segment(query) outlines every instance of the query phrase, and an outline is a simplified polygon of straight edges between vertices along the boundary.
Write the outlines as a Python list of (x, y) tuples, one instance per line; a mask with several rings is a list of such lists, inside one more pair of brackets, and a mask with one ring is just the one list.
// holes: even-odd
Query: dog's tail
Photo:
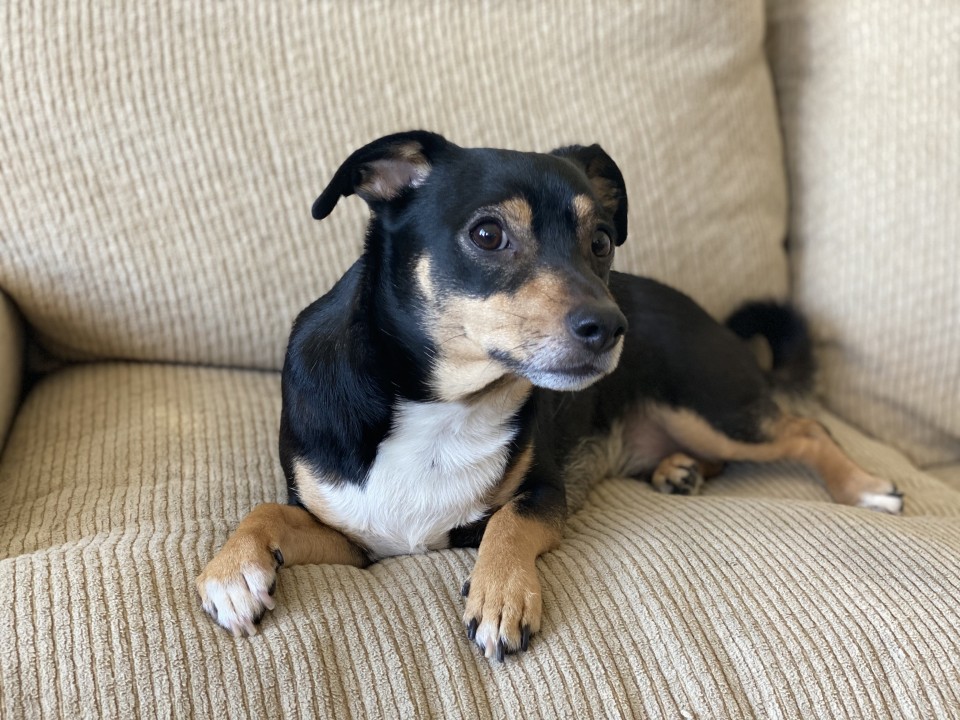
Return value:
[(755, 342), (761, 335), (769, 346), (767, 354), (760, 348), (758, 355), (766, 354), (767, 362), (760, 360), (772, 383), (777, 389), (793, 394), (808, 394), (814, 390), (816, 370), (812, 341), (806, 321), (800, 313), (791, 306), (773, 301), (751, 302), (743, 305), (726, 320), (727, 327), (746, 341)]

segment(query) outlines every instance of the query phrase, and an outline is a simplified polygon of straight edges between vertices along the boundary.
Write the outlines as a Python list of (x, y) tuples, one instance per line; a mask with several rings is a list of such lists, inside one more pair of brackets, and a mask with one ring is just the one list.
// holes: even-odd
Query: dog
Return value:
[[(789, 307), (770, 303), (748, 304), (721, 326), (686, 295), (652, 280), (611, 271), (615, 251), (627, 238), (627, 194), (621, 170), (600, 146), (568, 146), (546, 154), (457, 146), (436, 133), (413, 131), (385, 136), (351, 153), (313, 205), (314, 219), (326, 218), (342, 197), (358, 194), (372, 210), (362, 255), (329, 292), (302, 311), (293, 325), (283, 370), (279, 453), (289, 492), (288, 503), (254, 507), (195, 581), (203, 607), (222, 626), (237, 636), (254, 634), (266, 611), (274, 608), (277, 571), (283, 565), (331, 563), (363, 567), (380, 558), (452, 547), (479, 547), (475, 565), (463, 587), (465, 633), (489, 659), (525, 650), (541, 625), (542, 600), (535, 560), (561, 540), (570, 489), (608, 476), (647, 476), (658, 491), (692, 495), (728, 461), (800, 460), (818, 472), (834, 502), (899, 514), (904, 497), (890, 481), (871, 475), (848, 458), (822, 424), (791, 411), (784, 399), (810, 391), (813, 369), (811, 343), (803, 319)], [(744, 338), (765, 335), (773, 354), (773, 368), (763, 371)]]

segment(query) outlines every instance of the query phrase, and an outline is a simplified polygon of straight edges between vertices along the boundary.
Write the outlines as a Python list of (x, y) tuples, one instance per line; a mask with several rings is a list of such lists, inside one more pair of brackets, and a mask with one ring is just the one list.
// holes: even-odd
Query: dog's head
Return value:
[(627, 230), (627, 202), (623, 178), (615, 163), (598, 145), (566, 147), (544, 154), (481, 148), (463, 149), (432, 133), (417, 131), (383, 137), (351, 154), (313, 205), (313, 216), (319, 220), (331, 213), (339, 198), (356, 193), (368, 203), (373, 214), (367, 240), (367, 266), (379, 275), (376, 280), (395, 302), (388, 311), (402, 313), (415, 321), (434, 361), (429, 382), (435, 394), (444, 399), (461, 398), (477, 392), (506, 375), (518, 375), (539, 386), (559, 390), (583, 389), (613, 370), (619, 359), (627, 322), (606, 287), (615, 248), (625, 241)]

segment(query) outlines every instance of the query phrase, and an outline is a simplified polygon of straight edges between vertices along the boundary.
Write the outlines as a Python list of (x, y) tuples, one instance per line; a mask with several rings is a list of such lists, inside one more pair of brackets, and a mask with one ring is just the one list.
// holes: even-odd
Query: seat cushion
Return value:
[(334, 566), (302, 566), (282, 570), (274, 610), (253, 639), (235, 639), (218, 628), (202, 613), (191, 582), (241, 518), (256, 502), (283, 500), (285, 490), (276, 455), (280, 387), (277, 374), (146, 365), (105, 364), (79, 367), (51, 375), (34, 388), (16, 420), (0, 471), (0, 714), (17, 718), (26, 702), (37, 704), (32, 716), (318, 717), (349, 716), (450, 717), (887, 717), (898, 713), (945, 718), (957, 704), (960, 672), (960, 607), (949, 601), (960, 579), (960, 494), (914, 469), (900, 455), (827, 417), (832, 432), (868, 466), (893, 478), (907, 493), (907, 514), (902, 519), (830, 504), (815, 477), (791, 464), (732, 466), (697, 499), (659, 495), (642, 481), (615, 479), (600, 483), (570, 520), (561, 547), (540, 559), (546, 622), (528, 653), (491, 666), (465, 639), (458, 591), (476, 556), (473, 550), (450, 550), (384, 560), (365, 570)]
[(8, 297), (0, 292), (0, 451), (2, 451), (8, 430), (20, 399), (24, 350), (22, 329), (19, 317)]
[(867, 0), (852, 3), (829, 0), (771, 0), (769, 47), (781, 112), (791, 188), (790, 248), (796, 300), (810, 319), (818, 341), (824, 387), (831, 409), (865, 430), (904, 450), (919, 465), (960, 461), (960, 215), (960, 41), (960, 3), (950, 0), (913, 3)]
[(960, 463), (934, 467), (928, 470), (929, 474), (941, 480), (946, 485), (960, 492)]
[(508, 1), (341, 2), (209, 4), (186, 0), (92, 8), (87, 0), (64, 0), (41, 9), (16, 1), (0, 18), (0, 107), (17, 122), (0, 122), (3, 171), (0, 175), (0, 287), (13, 296), (46, 348), (62, 357), (155, 360), (280, 369), (290, 324), (301, 309), (328, 290), (359, 254), (367, 210), (362, 201), (350, 198), (320, 225), (311, 219), (311, 203), (351, 151), (387, 133), (421, 127), (444, 133), (455, 143), (544, 151), (573, 143), (601, 143), (622, 166), (629, 191), (631, 238), (618, 253), (617, 267), (669, 279), (721, 315), (749, 295), (785, 295), (788, 286), (782, 243), (786, 218), (785, 180), (772, 87), (763, 51), (763, 0), (686, 4), (567, 0), (546, 5)]

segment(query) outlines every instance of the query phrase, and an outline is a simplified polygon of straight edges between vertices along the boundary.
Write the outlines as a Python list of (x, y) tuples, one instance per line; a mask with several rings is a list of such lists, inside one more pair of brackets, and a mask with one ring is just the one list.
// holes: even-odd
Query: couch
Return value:
[[(83, 0), (10, 0), (0, 15), (0, 716), (7, 718), (249, 717), (960, 718), (960, 82), (960, 11), (952, 0), (906, 3), (893, 0), (560, 1), (388, 1), (88, 3)], [(818, 416), (859, 463), (894, 480), (907, 496), (900, 518), (831, 504), (817, 478), (795, 464), (732, 465), (694, 498), (659, 495), (640, 479), (611, 478), (597, 485), (568, 523), (561, 546), (539, 560), (546, 618), (528, 653), (490, 664), (464, 637), (460, 591), (475, 551), (453, 550), (382, 560), (368, 569), (303, 565), (281, 571), (277, 605), (254, 638), (231, 638), (200, 610), (192, 580), (254, 504), (286, 498), (278, 460), (279, 374), (289, 327), (298, 310), (327, 290), (359, 252), (366, 208), (352, 198), (319, 225), (309, 217), (312, 200), (350, 150), (386, 132), (419, 127), (440, 131), (459, 144), (546, 150), (573, 142), (600, 142), (624, 169), (630, 200), (630, 234), (615, 267), (660, 278), (684, 290), (721, 318), (747, 298), (790, 299), (810, 320), (821, 368)]]

